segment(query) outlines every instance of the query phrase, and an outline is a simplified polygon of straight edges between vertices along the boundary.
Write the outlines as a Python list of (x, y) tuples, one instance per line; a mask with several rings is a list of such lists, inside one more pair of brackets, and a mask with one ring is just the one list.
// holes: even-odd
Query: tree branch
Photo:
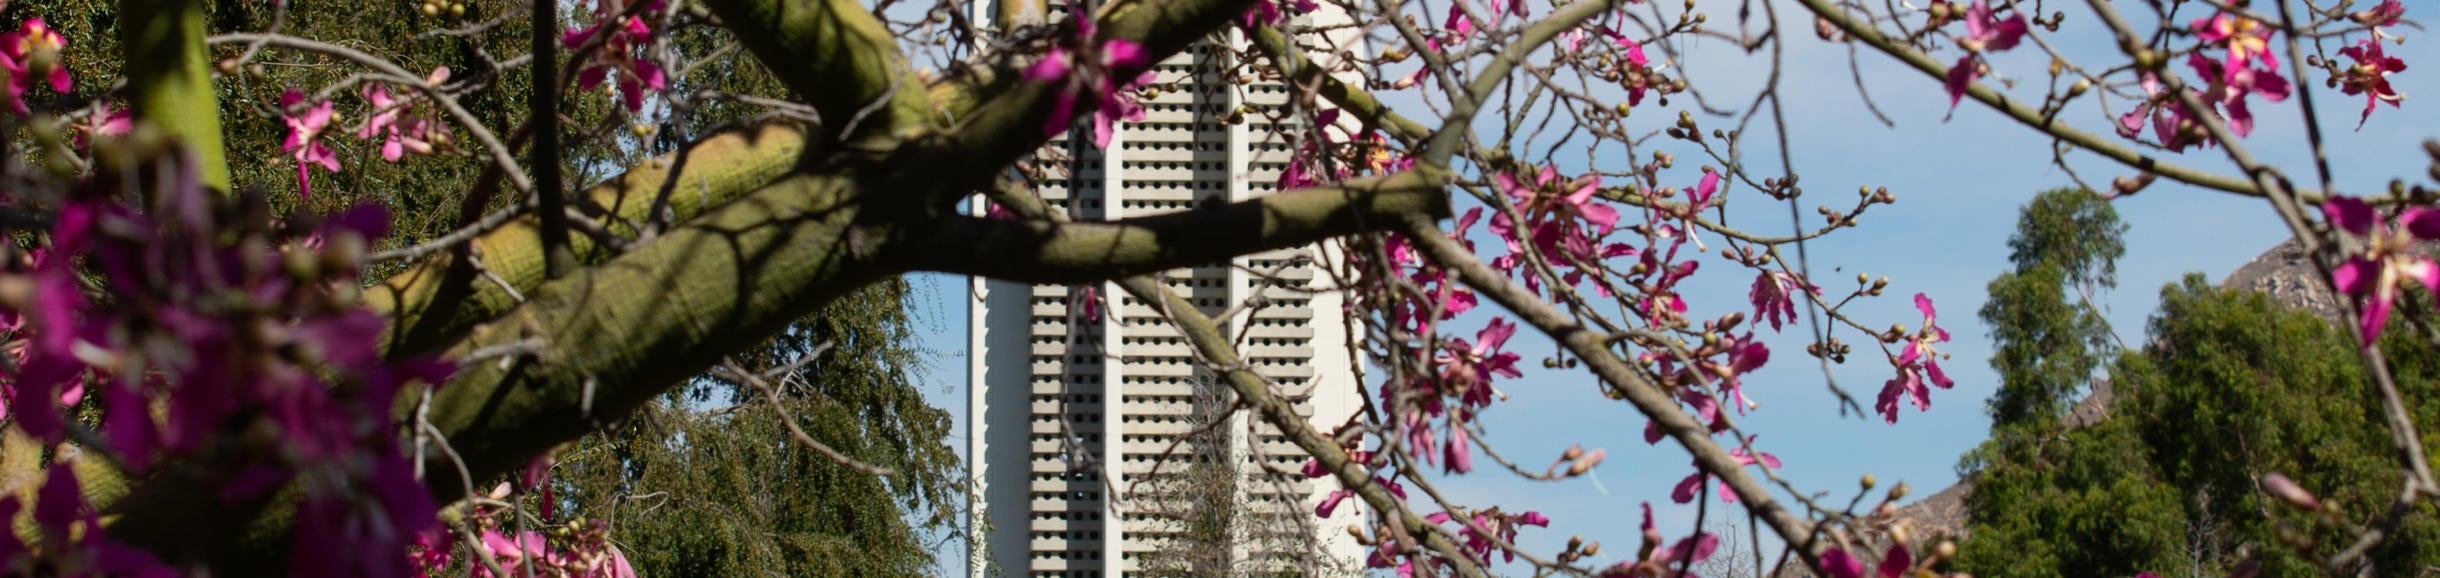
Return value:
[(924, 248), (913, 252), (917, 269), (1047, 284), (1081, 283), (1218, 261), (1263, 250), (1299, 246), (1360, 230), (1384, 226), (1409, 213), (1446, 218), (1450, 208), (1437, 171), (1416, 170), (1388, 177), (1345, 182), (1337, 186), (1289, 191), (1217, 207), (1099, 223), (1054, 222), (1045, 220), (1003, 220), (966, 217), (949, 218), (930, 235)]
[(205, 37), (204, 1), (198, 0), (122, 0), (120, 29), (126, 76), (134, 113), (185, 144), (194, 153), (199, 178), (205, 186), (218, 191), (229, 192), (230, 180), (217, 102), (212, 87)]
[[(674, 186), (668, 207), (675, 222), (684, 222), (774, 180), (795, 166), (806, 151), (804, 130), (788, 123), (776, 123), (723, 132), (689, 145), (691, 150), (660, 156), (635, 167), (622, 176), (592, 187), (585, 195), (611, 214), (601, 220), (622, 236), (637, 233), (629, 224), (645, 222), (654, 199), (664, 186)], [(495, 318), (517, 305), (506, 288), (473, 282), (477, 272), (456, 253), (444, 253), (391, 277), (365, 293), (368, 307), (393, 319), (383, 338), (383, 350), (392, 356), (428, 353), (463, 337), (469, 328)], [(537, 236), (538, 217), (528, 214), (466, 241), (481, 251), (488, 270), (520, 292), (540, 285), (544, 278), (544, 258)], [(570, 240), (571, 251), (580, 256), (598, 253), (588, 238)], [(689, 160), (674, 185), (668, 182), (682, 153)]]

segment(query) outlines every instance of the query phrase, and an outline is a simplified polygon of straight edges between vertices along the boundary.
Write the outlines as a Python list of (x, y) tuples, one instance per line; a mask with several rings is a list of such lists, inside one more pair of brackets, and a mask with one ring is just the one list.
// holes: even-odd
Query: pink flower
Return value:
[(2349, 14), (2349, 18), (2357, 23), (2380, 27), (2386, 27), (2393, 26), (2399, 22), (2404, 12), (2404, 7), (2401, 0), (2385, 0), (2373, 8), (2367, 10)]
[[(1688, 503), (1693, 502), (1701, 485), (1712, 478), (1712, 474), (1701, 469), (1698, 463), (1697, 471), (1679, 482), (1673, 490), (1672, 499), (1678, 503)], [(1731, 450), (1730, 456), (1741, 466), (1761, 464), (1771, 469), (1778, 469), (1781, 465), (1780, 460), (1770, 453), (1754, 452), (1749, 454), (1745, 448), (1740, 447)], [(1737, 502), (1737, 496), (1723, 481), (1719, 486), (1719, 494), (1723, 502)], [(1749, 436), (1746, 441), (1749, 445), (1759, 436)]]
[[(333, 116), (333, 103), (325, 101), (306, 108), (301, 116), (283, 115), (283, 119), (291, 131), (283, 145), (283, 150), (291, 154), (296, 162), (301, 197), (310, 198), (309, 165), (317, 163), (330, 172), (338, 172), (340, 168), (336, 155), (327, 145), (319, 141), (321, 134), (328, 128)], [(282, 93), (281, 104), (283, 111), (296, 111), (303, 103), (305, 96), (293, 88)]]
[[(1458, 533), (1466, 542), (1464, 548), (1470, 551), (1480, 563), (1489, 563), (1491, 551), (1499, 546), (1490, 538), (1496, 536), (1500, 542), (1514, 544), (1519, 529), (1523, 526), (1547, 527), (1550, 520), (1538, 511), (1529, 511), (1518, 514), (1505, 514), (1496, 507), (1476, 512), (1471, 523), (1458, 529)], [(1426, 521), (1435, 524), (1450, 523), (1455, 518), (1446, 512), (1438, 512), (1425, 517)], [(1514, 552), (1503, 549), (1504, 561), (1514, 562)], [(1488, 531), (1488, 535), (1476, 528)]]
[(1828, 574), (1828, 578), (1862, 578), (1864, 569), (1862, 561), (1842, 549), (1832, 548), (1823, 552), (1818, 559), (1822, 570)]
[(1449, 346), (1443, 348), (1435, 364), (1439, 366), (1443, 391), (1459, 397), (1463, 401), (1476, 406), (1486, 405), (1491, 401), (1489, 383), (1492, 376), (1511, 378), (1522, 377), (1515, 364), (1522, 358), (1518, 353), (1501, 351), (1504, 344), (1517, 331), (1517, 325), (1502, 318), (1494, 317), (1476, 336), (1475, 342), (1471, 343), (1462, 338), (1451, 339)]
[(1879, 578), (1901, 578), (1913, 565), (1912, 554), (1903, 543), (1893, 544), (1885, 554), (1881, 563), (1878, 567)]
[(1598, 576), (1602, 578), (1643, 578), (1648, 577), (1701, 578), (1690, 573), (1680, 574), (1678, 569), (1688, 563), (1699, 563), (1708, 559), (1718, 548), (1718, 537), (1709, 533), (1699, 533), (1692, 537), (1684, 538), (1664, 549), (1659, 546), (1665, 540), (1654, 524), (1650, 506), (1647, 502), (1642, 505), (1643, 513), (1642, 529), (1643, 545), (1641, 551), (1646, 559), (1629, 562), (1623, 562), (1603, 570)]
[[(2389, 84), (2388, 75), (2406, 70), (2406, 64), (2400, 59), (2387, 56), (2378, 38), (2367, 38), (2359, 41), (2357, 46), (2343, 48), (2338, 52), (2355, 60), (2356, 64), (2343, 72), (2340, 88), (2347, 95), (2363, 94), (2366, 98), (2366, 104), (2359, 122), (2359, 132), (2379, 103), (2386, 102), (2394, 108), (2399, 106), (2404, 97)], [(2393, 6), (2397, 0), (2391, 0)]]
[[(372, 139), (379, 134), (383, 140), (381, 151), (384, 160), (397, 163), (406, 153), (425, 154), (433, 153), (435, 141), (445, 139), (446, 133), (437, 129), (438, 124), (418, 115), (410, 114), (413, 100), (393, 98), (385, 85), (378, 83), (369, 83), (362, 89), (362, 95), (371, 106), (372, 112), (367, 122), (358, 132), (358, 138)], [(445, 66), (436, 70), (427, 82), (437, 84), (446, 80), (449, 72)]]
[(2237, 72), (2250, 68), (2249, 64), (2258, 59), (2268, 69), (2275, 70), (2279, 62), (2267, 43), (2275, 30), (2257, 21), (2239, 16), (2223, 13), (2212, 17), (2193, 21), (2190, 27), (2197, 38), (2209, 45), (2219, 45), (2225, 48), (2227, 68), (2219, 82), (2234, 84)]
[(2015, 14), (2005, 20), (1999, 20), (1985, 2), (1977, 0), (1967, 8), (1967, 35), (1958, 39), (1959, 45), (1969, 51), (1949, 71), (1945, 85), (1951, 101), (1951, 114), (1972, 82), (1982, 74), (1982, 53), (2009, 50), (2018, 44), (2029, 28), (2022, 14)]
[(1953, 383), (1939, 366), (1938, 359), (1945, 356), (1931, 346), (1949, 341), (1950, 333), (1936, 325), (1936, 312), (1931, 301), (1926, 295), (1919, 293), (1915, 296), (1916, 308), (1925, 315), (1923, 328), (1908, 339), (1900, 355), (1895, 358), (1899, 374), (1884, 385), (1875, 407), (1884, 415), (1887, 422), (1893, 424), (1897, 423), (1898, 403), (1901, 397), (1911, 397), (1919, 410), (1929, 410), (1929, 393), (1926, 382), (1944, 389), (1951, 388)]
[[(652, 43), (653, 33), (640, 16), (630, 15), (620, 17), (628, 11), (622, 0), (603, 0), (596, 5), (595, 14), (599, 19), (594, 26), (567, 31), (562, 38), (563, 45), (570, 48), (582, 46), (599, 34), (607, 34), (602, 43), (579, 68), (578, 83), (581, 88), (592, 89), (614, 76), (624, 105), (631, 113), (640, 111), (646, 93), (666, 88), (666, 74), (654, 61), (638, 56)], [(646, 12), (661, 10), (660, 0), (650, 0), (640, 10)]]
[(116, 136), (126, 134), (132, 127), (132, 113), (130, 109), (117, 107), (105, 102), (97, 105), (93, 114), (82, 122), (77, 123), (72, 127), (75, 133), (75, 144), (80, 148), (89, 146), (91, 136)]
[[(1501, 172), (1495, 176), (1497, 187), (1515, 203), (1517, 210), (1531, 226), (1530, 241), (1546, 254), (1554, 258), (1554, 266), (1570, 265), (1557, 257), (1563, 248), (1569, 251), (1569, 256), (1590, 261), (1598, 259), (1593, 250), (1593, 238), (1608, 235), (1614, 228), (1619, 216), (1615, 208), (1593, 199), (1602, 179), (1598, 175), (1567, 182), (1560, 181), (1554, 167), (1545, 166), (1531, 182), (1521, 181), (1515, 173)], [(1505, 211), (1492, 215), (1490, 230), (1507, 240), (1511, 251), (1519, 251), (1528, 239), (1520, 236), (1520, 227)], [(1585, 225), (1590, 225), (1593, 232), (1588, 232)]]
[(40, 78), (46, 80), (49, 87), (56, 93), (66, 93), (72, 89), (72, 79), (60, 56), (65, 44), (64, 38), (48, 27), (41, 17), (28, 19), (19, 29), (0, 36), (0, 68), (5, 68), (8, 74), (7, 98), (16, 112), (23, 114), (29, 110), (22, 99), (24, 93)]
[(2411, 248), (2417, 241), (2440, 239), (2440, 209), (2416, 207), (2406, 209), (2399, 215), (2397, 225), (2384, 225), (2371, 206), (2355, 198), (2332, 196), (2322, 207), (2326, 218), (2337, 228), (2367, 240), (2369, 246), (2364, 254), (2351, 257), (2332, 272), (2334, 287), (2349, 295), (2366, 296), (2359, 321), (2359, 333), (2364, 348), (2373, 347), (2383, 329), (2402, 282), (2411, 278), (2429, 291), (2440, 290), (2440, 270), (2431, 259), (2415, 253)]
[[(1118, 121), (1140, 121), (1146, 113), (1130, 94), (1154, 78), (1149, 70), (1150, 56), (1140, 44), (1129, 40), (1113, 38), (1102, 41), (1083, 60), (1066, 46), (1055, 47), (1025, 73), (1025, 79), (1061, 85), (1051, 114), (1044, 123), (1045, 135), (1056, 135), (1068, 129), (1079, 109), (1090, 109), (1094, 117), (1093, 139), (1097, 148), (1106, 147)], [(1080, 19), (1077, 38), (1088, 45), (1097, 39), (1091, 19)], [(1112, 78), (1131, 74), (1137, 75), (1125, 85), (1114, 84)], [(1093, 97), (1090, 101), (1083, 99), (1088, 94)]]
[(1256, 0), (1241, 17), (1241, 24), (1247, 28), (1252, 28), (1263, 25), (1277, 25), (1285, 22), (1286, 14), (1282, 11), (1281, 2), (1294, 2), (1287, 7), (1298, 15), (1308, 13), (1318, 8), (1318, 4), (1312, 0), (1281, 0), (1277, 2), (1270, 0)]
[(2219, 107), (2230, 131), (2240, 137), (2250, 135), (2253, 124), (2253, 118), (2245, 102), (2247, 95), (2260, 95), (2268, 102), (2282, 102), (2291, 91), (2290, 83), (2272, 71), (2251, 69), (2225, 70), (2222, 63), (2198, 54), (2189, 55), (2188, 63), (2201, 78), (2213, 79), (2208, 87), (2200, 92), (2203, 99)]
[(1795, 322), (1795, 294), (1799, 289), (1816, 295), (1820, 294), (1820, 289), (1789, 272), (1772, 270), (1764, 270), (1756, 279), (1749, 293), (1749, 302), (1755, 306), (1755, 314), (1760, 321), (1768, 321), (1775, 331), (1781, 330), (1783, 322)]

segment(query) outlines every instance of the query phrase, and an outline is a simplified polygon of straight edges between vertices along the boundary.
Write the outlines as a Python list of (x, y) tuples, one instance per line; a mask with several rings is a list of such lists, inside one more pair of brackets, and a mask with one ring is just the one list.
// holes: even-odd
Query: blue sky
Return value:
[[(1888, 186), (1900, 202), (1870, 210), (1860, 228), (1810, 244), (1815, 279), (1836, 296), (1859, 271), (1892, 279), (1887, 295), (1848, 308), (1871, 325), (1921, 322), (1909, 299), (1917, 291), (1933, 297), (1955, 341), (1944, 346), (1955, 390), (1935, 391), (1929, 413), (1907, 407), (1894, 427), (1871, 415), (1841, 415), (1826, 393), (1818, 364), (1802, 354), (1804, 327), (1768, 339), (1774, 362), (1745, 381), (1762, 408), (1740, 419), (1762, 449), (1786, 460), (1782, 474), (1801, 488), (1845, 501), (1861, 474), (1913, 485), (1916, 498), (1953, 484), (1957, 457), (1984, 439), (1989, 421), (1982, 407), (1994, 388), (1986, 329), (1975, 318), (1986, 282), (2007, 268), (2005, 242), (2014, 229), (2017, 208), (2039, 190), (2071, 183), (2049, 160), (2049, 143), (2031, 131), (1969, 101), (1945, 122), (1946, 100), (1938, 82), (1866, 49), (1862, 71), (1878, 104), (1898, 125), (1890, 129), (1872, 119), (1849, 80), (1846, 49), (1807, 36), (1790, 41), (1787, 75), (1791, 152), (1808, 191), (1801, 209), (1808, 225), (1819, 223), (1813, 205), (1847, 206), (1857, 185)], [(1642, 444), (1643, 418), (1629, 406), (1598, 396), (1587, 373), (1543, 370), (1538, 361), (1555, 351), (1547, 339), (1525, 333), (1507, 347), (1524, 355), (1525, 378), (1502, 384), (1509, 397), (1482, 417), (1494, 443), (1523, 464), (1540, 464), (1571, 444), (1608, 448), (1610, 458), (1589, 478), (1557, 483), (1533, 482), (1488, 469), (1440, 484), (1470, 506), (1544, 511), (1555, 526), (1522, 535), (1524, 545), (1549, 553), (1574, 533), (1607, 542), (1609, 556), (1632, 555), (1641, 501), (1651, 501), (1670, 535), (1689, 533), (1696, 510), (1667, 501), (1669, 487), (1693, 471), (1682, 448)], [(2288, 235), (2265, 201), (2163, 182), (2116, 204), (2130, 229), (2117, 291), (2106, 296), (2111, 321), (2127, 342), (2138, 343), (2161, 286), (2193, 271), (2217, 280)], [(2440, 101), (2440, 74), (2413, 67), (2391, 80), (2408, 98), (2403, 109), (2381, 108), (2361, 131), (2351, 130), (2364, 101), (2306, 82), (2316, 93), (2340, 192), (2372, 195), (2394, 177), (2420, 183), (2429, 160), (2417, 143), (2440, 134)], [(918, 275), (915, 316), (931, 363), (923, 389), (933, 402), (964, 420), (965, 289), (962, 276)], [(1768, 60), (1736, 54), (1727, 43), (1707, 39), (1691, 49), (1693, 80), (1717, 105), (1748, 102)], [(2303, 182), (2313, 178), (2296, 102), (2254, 105), (2261, 124), (2245, 145)], [(1834, 375), (1867, 408), (1893, 370), (1852, 330), (1839, 334), (1858, 350)], [(1745, 308), (1749, 274), (1698, 275), (1687, 295), (1694, 312), (1712, 316)], [(2066, 33), (2050, 38), (2083, 65), (2114, 64), (2112, 48), (2086, 13), (2070, 10)], [(1787, 233), (1786, 209), (1752, 190), (1734, 189), (1730, 209), (1761, 233)], [(2047, 60), (2029, 43), (1997, 56), (1991, 65), (2002, 77), (2042, 84)], [(2095, 185), (2133, 172), (2079, 152), (2069, 161)], [(2388, 48), (2415, 67), (2440, 66), (2413, 29), (2409, 42)], [(2173, 157), (2178, 163), (2236, 174), (2221, 152), (2212, 148)], [(2065, 116), (2089, 132), (2109, 131), (2100, 112), (2086, 101)], [(1766, 123), (1756, 123), (1749, 163), (1774, 168)], [(1675, 120), (1676, 112), (1646, 107), (1634, 116), (1653, 130)], [(1715, 27), (1731, 26), (1735, 3), (1705, 1)], [(1694, 152), (1679, 150), (1678, 179), (1692, 184)], [(1488, 318), (1471, 314), (1454, 325), (1468, 336)], [(1625, 163), (1613, 150), (1594, 155), (1608, 169)], [(2010, 95), (2039, 99), (2031, 85)], [(1782, 15), (1802, 12), (1782, 0)], [(1721, 274), (1739, 271), (1714, 260)], [(1706, 129), (1728, 121), (1704, 118)]]

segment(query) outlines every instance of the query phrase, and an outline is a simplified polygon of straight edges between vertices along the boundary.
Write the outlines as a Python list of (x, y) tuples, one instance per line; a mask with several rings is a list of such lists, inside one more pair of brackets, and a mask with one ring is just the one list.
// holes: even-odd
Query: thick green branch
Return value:
[[(622, 418), (646, 401), (714, 365), (721, 358), (757, 344), (815, 308), (886, 275), (867, 240), (885, 236), (888, 227), (860, 222), (861, 187), (845, 176), (801, 175), (775, 182), (609, 262), (539, 286), (528, 303), (503, 318), (482, 325), (448, 351), (455, 358), (480, 350), (525, 352), (465, 365), (432, 399), (428, 415), (477, 481), (494, 479), (601, 424)], [(202, 552), (234, 569), (276, 563), (289, 523), (289, 508), (217, 504), (212, 489), (183, 478), (148, 483), (113, 507), (120, 515), (112, 535), (155, 552)], [(457, 467), (433, 451), (426, 467), (428, 487), (443, 503), (461, 497), (467, 482), (456, 475)], [(293, 501), (293, 489), (274, 501)]]
[[(634, 235), (631, 224), (646, 222), (655, 198), (668, 190), (669, 221), (682, 223), (772, 181), (794, 167), (805, 150), (805, 133), (793, 124), (776, 123), (721, 133), (693, 144), (688, 151), (658, 157), (584, 193), (594, 203), (609, 210), (611, 217), (599, 219), (621, 234)], [(445, 252), (393, 276), (365, 293), (368, 306), (392, 317), (391, 330), (383, 336), (384, 350), (394, 355), (430, 352), (462, 338), (467, 330), (518, 305), (506, 289), (478, 277), (475, 270), (455, 252)], [(545, 259), (537, 234), (538, 219), (529, 215), (470, 241), (487, 271), (522, 293), (543, 283)], [(581, 256), (598, 253), (590, 237), (579, 235), (569, 240), (574, 253)], [(687, 158), (684, 166), (674, 166), (677, 158)]]
[(930, 111), (928, 85), (911, 72), (885, 24), (855, 0), (712, 0), (708, 4), (749, 50), (791, 90), (819, 111), (824, 135), (850, 140), (869, 135), (893, 135), (928, 125)]
[(196, 155), (198, 175), (205, 187), (228, 192), (230, 183), (217, 102), (212, 88), (205, 36), (204, 3), (200, 0), (122, 0), (120, 26), (127, 85), (134, 114), (187, 145)]
[(1443, 217), (1449, 214), (1448, 199), (1437, 171), (1418, 170), (1387, 177), (1347, 182), (1334, 187), (1295, 190), (1216, 207), (1110, 222), (1090, 223), (953, 218), (927, 236), (927, 248), (913, 252), (921, 259), (916, 268), (1036, 283), (1079, 283), (1213, 262), (1269, 249), (1299, 246), (1360, 231), (1388, 226), (1408, 214)]
[(1318, 82), (1318, 95), (1361, 119), (1385, 128), (1402, 141), (1419, 141), (1430, 136), (1430, 128), (1399, 114), (1368, 92), (1324, 73), (1323, 68), (1309, 59), (1286, 36), (1275, 29), (1264, 27), (1251, 34), (1252, 45), (1272, 59), (1279, 69), (1291, 75), (1289, 85), (1298, 87)]

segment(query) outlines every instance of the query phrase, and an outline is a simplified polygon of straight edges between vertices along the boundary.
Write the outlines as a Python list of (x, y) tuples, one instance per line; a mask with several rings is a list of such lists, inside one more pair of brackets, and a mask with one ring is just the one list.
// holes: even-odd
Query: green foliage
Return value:
[[(2352, 536), (2327, 533), (2311, 538), (2312, 558), (2297, 552), (2280, 539), (2280, 527), (2309, 528), (2310, 517), (2262, 495), (2255, 486), (2262, 475), (2282, 472), (2321, 497), (2353, 525), (2376, 524), (2401, 484), (2376, 394), (2342, 331), (2310, 313), (2283, 308), (2259, 293), (2215, 289), (2197, 274), (2163, 289), (2161, 308), (2150, 324), (2151, 346), (2121, 356), (2111, 370), (2117, 401), (2109, 417), (2087, 427), (1993, 442), (1978, 450), (1986, 466), (1973, 477), (1971, 535), (1954, 567), (1981, 576), (2111, 576), (2150, 570), (2166, 576), (2219, 576), (2248, 558), (2259, 558), (2264, 576), (2318, 575), (2314, 560), (2343, 549)], [(2412, 515), (2370, 558), (2374, 575), (2411, 576), (2440, 561), (2440, 523)], [(2430, 400), (2440, 373), (2440, 355), (2418, 338), (2394, 335), (2384, 344), (2407, 400)], [(2414, 408), (2419, 424), (2440, 419), (2440, 405), (2427, 401)]]
[[(780, 384), (781, 412), (755, 388), (703, 379), (652, 403), (617, 428), (583, 441), (558, 469), (565, 500), (584, 515), (613, 520), (612, 535), (646, 576), (920, 576), (933, 574), (930, 538), (952, 530), (959, 494), (956, 457), (943, 442), (951, 425), (947, 412), (926, 405), (907, 370), (916, 360), (907, 345), (913, 327), (903, 312), (906, 282), (879, 283), (798, 324), (763, 354), (791, 356), (811, 352), (814, 356)], [(898, 471), (886, 479), (851, 470), (793, 440), (780, 419), (792, 419), (813, 438), (860, 461)]]
[(2027, 427), (2041, 428), (2056, 421), (2112, 349), (2111, 330), (2092, 301), (2098, 289), (2115, 287), (2115, 259), (2124, 253), (2119, 236), (2126, 229), (2109, 203), (2081, 189), (2055, 189), (2041, 193), (2022, 209), (2018, 232), (2008, 241), (2016, 269), (1989, 282), (1989, 299), (1978, 314), (1991, 329), (1994, 351), (1991, 363), (2003, 380), (1988, 409), (1994, 419), (1994, 431)]
[(2100, 425), (2061, 432), (2046, 438), (2002, 445), (2009, 453), (1990, 457), (1992, 463), (1972, 479), (1973, 493), (1968, 502), (1970, 539), (1963, 541), (1953, 569), (1987, 577), (2127, 576), (2139, 571), (2179, 568), (2179, 545), (2186, 524), (2180, 513), (2177, 491), (2148, 479), (2149, 458), (2128, 420), (2106, 420)]

